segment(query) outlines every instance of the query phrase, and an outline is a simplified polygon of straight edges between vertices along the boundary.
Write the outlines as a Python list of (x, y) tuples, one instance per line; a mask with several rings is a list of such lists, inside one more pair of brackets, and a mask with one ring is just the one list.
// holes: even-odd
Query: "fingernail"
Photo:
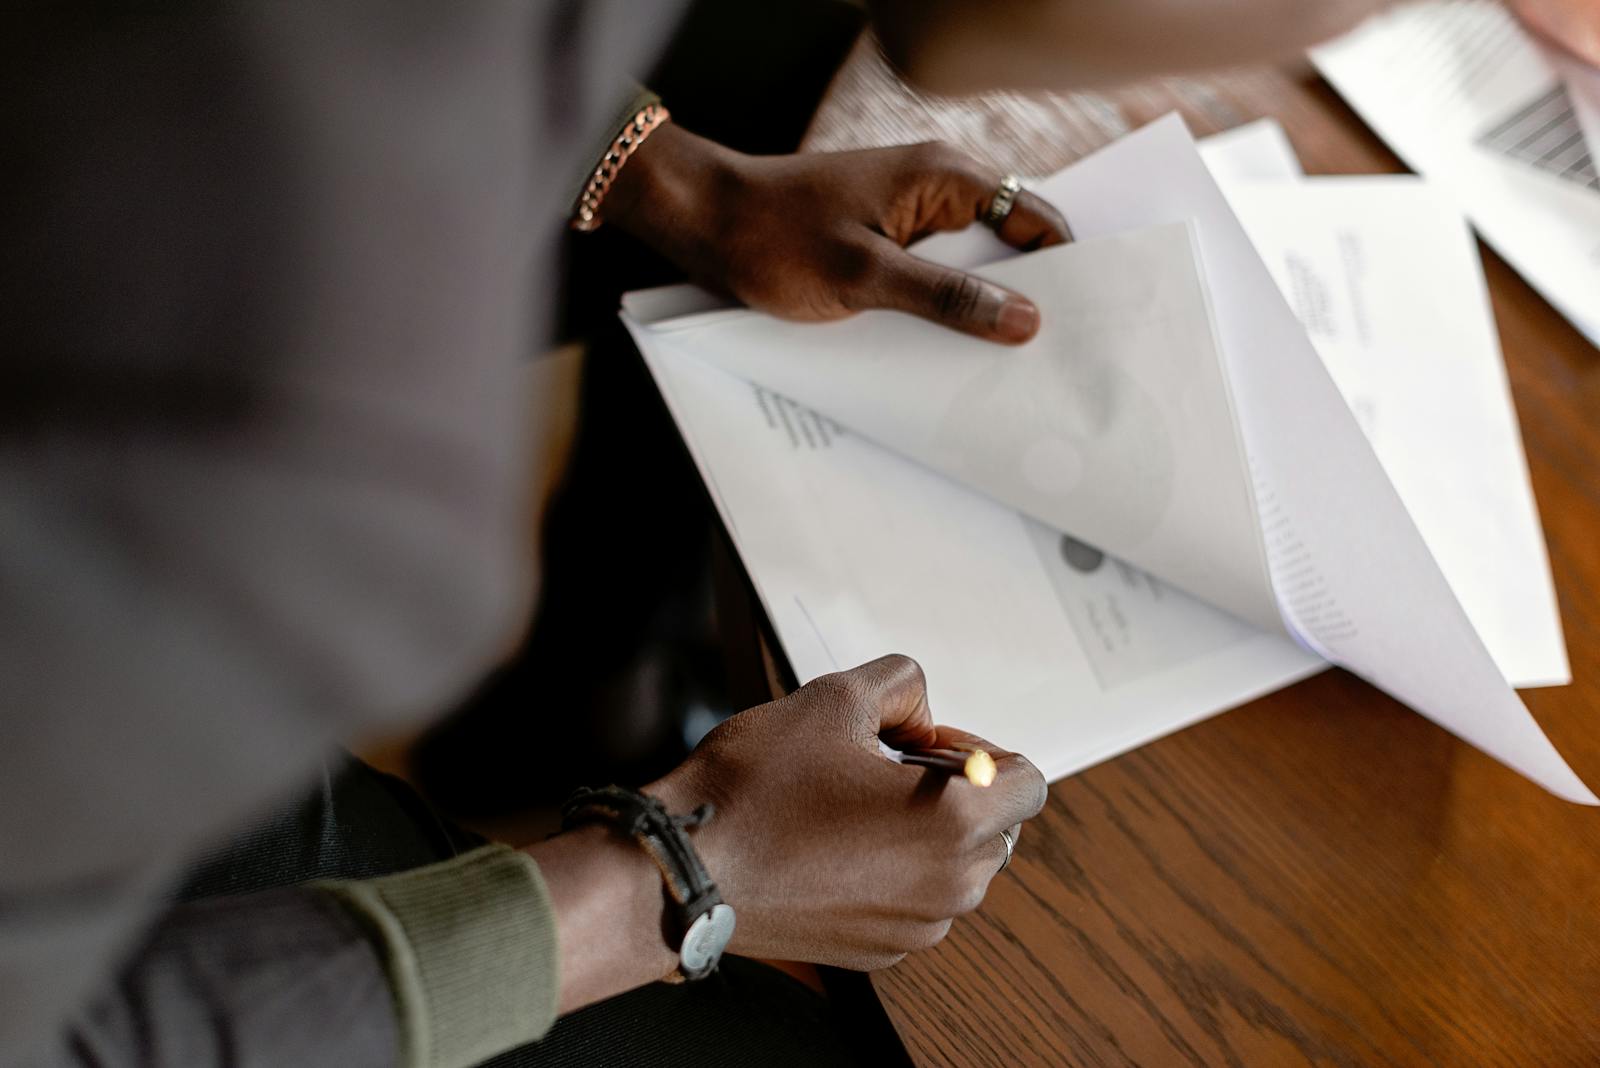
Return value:
[(1006, 301), (1000, 308), (996, 321), (996, 330), (1002, 340), (1013, 342), (1022, 342), (1028, 340), (1038, 331), (1040, 324), (1039, 312), (1035, 305), (1028, 301), (1012, 299)]

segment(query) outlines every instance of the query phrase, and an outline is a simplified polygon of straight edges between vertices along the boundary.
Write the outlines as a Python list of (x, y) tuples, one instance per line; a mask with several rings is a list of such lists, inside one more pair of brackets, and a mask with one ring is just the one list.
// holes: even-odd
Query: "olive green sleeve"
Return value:
[(390, 981), (399, 1021), (403, 1064), (408, 1068), (463, 1068), (543, 1036), (556, 1019), (560, 984), (556, 923), (549, 894), (535, 862), (523, 852), (492, 844), (435, 865), (370, 880), (318, 883), (315, 887), (336, 897), (358, 920), (378, 947)]

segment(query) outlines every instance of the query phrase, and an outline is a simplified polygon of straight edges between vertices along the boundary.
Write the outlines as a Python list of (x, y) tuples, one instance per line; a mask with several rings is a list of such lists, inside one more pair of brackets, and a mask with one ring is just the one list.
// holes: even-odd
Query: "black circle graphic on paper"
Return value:
[(1104, 561), (1105, 555), (1101, 550), (1067, 535), (1063, 535), (1061, 542), (1061, 554), (1066, 563), (1078, 572), (1088, 574), (1098, 570)]

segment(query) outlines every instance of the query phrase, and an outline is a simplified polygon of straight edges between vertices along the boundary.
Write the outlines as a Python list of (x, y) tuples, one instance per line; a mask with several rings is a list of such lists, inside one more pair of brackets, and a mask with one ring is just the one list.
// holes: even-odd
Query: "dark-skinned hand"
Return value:
[[(1023, 296), (960, 271), (935, 265), (906, 251), (905, 246), (934, 232), (964, 229), (985, 215), (1003, 174), (941, 143), (859, 151), (760, 157), (730, 151), (668, 122), (656, 130), (623, 168), (600, 210), (603, 219), (632, 233), (684, 268), (700, 283), (773, 315), (796, 320), (832, 320), (873, 308), (902, 310), (984, 339), (1015, 344), (1029, 340), (1039, 329), (1039, 310)], [(1025, 251), (1069, 241), (1070, 230), (1058, 212), (1038, 197), (1023, 190), (998, 235), (1009, 244)]]
[[(708, 801), (717, 807), (712, 821), (694, 832), (695, 845), (738, 918), (732, 953), (875, 970), (940, 941), (954, 917), (975, 909), (1006, 858), (1000, 834), (1039, 813), (1047, 795), (1044, 780), (1032, 763), (960, 731), (934, 724), (919, 666), (904, 656), (891, 656), (816, 680), (781, 700), (737, 714), (710, 733), (681, 766), (647, 789), (678, 813)], [(897, 749), (975, 744), (994, 755), (998, 774), (990, 787), (978, 788), (962, 777), (893, 762), (879, 751), (880, 738)]]

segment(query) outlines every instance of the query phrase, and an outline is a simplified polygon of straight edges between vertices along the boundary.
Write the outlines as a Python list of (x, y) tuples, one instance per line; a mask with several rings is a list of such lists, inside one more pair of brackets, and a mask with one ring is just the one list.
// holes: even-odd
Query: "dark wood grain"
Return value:
[[(1054, 785), (1046, 812), (1024, 831), (1016, 861), (943, 945), (876, 977), (877, 991), (917, 1062), (926, 1065), (1600, 1065), (1600, 812), (1562, 803), (1345, 673), (1329, 672)], [(1023, 174), (1043, 174), (1175, 107), (1199, 136), (1267, 115), (1279, 118), (1311, 173), (1397, 171), (1399, 163), (1305, 67), (1255, 70), (1196, 80), (1171, 80), (1110, 94), (1046, 98), (997, 97), (977, 105), (927, 101), (900, 87), (865, 41), (839, 76), (807, 140), (810, 148), (839, 148), (943, 138)], [(1490, 285), (1561, 601), (1575, 683), (1526, 695), (1529, 707), (1583, 777), (1600, 783), (1600, 356), (1486, 248)]]

